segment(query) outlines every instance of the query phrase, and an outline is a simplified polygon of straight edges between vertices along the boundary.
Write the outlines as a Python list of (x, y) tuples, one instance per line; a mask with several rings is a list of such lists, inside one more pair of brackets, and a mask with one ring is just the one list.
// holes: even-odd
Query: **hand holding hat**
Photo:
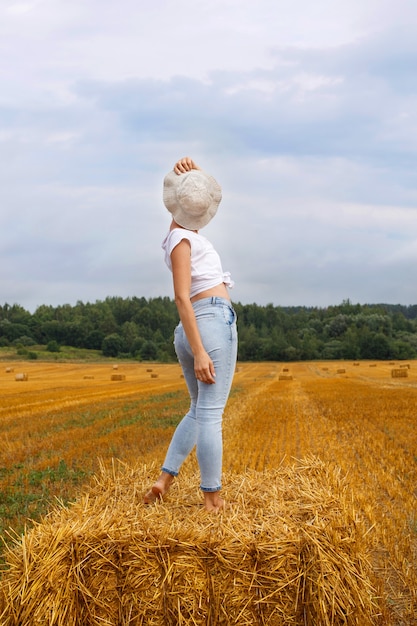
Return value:
[(177, 162), (173, 170), (164, 177), (163, 196), (164, 204), (177, 224), (189, 230), (198, 230), (207, 224), (215, 215), (222, 196), (221, 187), (214, 178), (203, 171), (188, 156)]
[(175, 164), (175, 165), (173, 169), (174, 171), (177, 175), (184, 173), (193, 169), (197, 170), (201, 170), (201, 168), (189, 157), (185, 157), (181, 159)]

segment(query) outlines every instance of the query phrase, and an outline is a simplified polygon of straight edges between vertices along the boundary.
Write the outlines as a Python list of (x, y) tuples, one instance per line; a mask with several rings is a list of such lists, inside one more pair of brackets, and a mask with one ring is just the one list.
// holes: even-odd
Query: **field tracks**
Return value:
[[(309, 363), (238, 363), (231, 396), (224, 417), (224, 471), (244, 487), (244, 476), (257, 474), (258, 484), (280, 468), (302, 467), (305, 459), (316, 459), (336, 475), (340, 473), (352, 509), (367, 529), (373, 567), (373, 581), (383, 602), (383, 626), (412, 626), (417, 612), (417, 473), (417, 362), (408, 362), (407, 377), (391, 378), (391, 369), (401, 367), (402, 363), (313, 362)], [(49, 510), (56, 497), (68, 501), (75, 498), (98, 470), (100, 457), (104, 467), (111, 467), (115, 458), (130, 466), (154, 466), (160, 463), (172, 432), (188, 405), (187, 395), (178, 365), (119, 364), (118, 373), (126, 376), (124, 380), (112, 381), (112, 365), (46, 365), (27, 363), (28, 381), (16, 382), (5, 366), (0, 375), (0, 469), (2, 534), (10, 527), (20, 533), (30, 518), (37, 518)], [(197, 462), (193, 456), (186, 469), (195, 483), (195, 492), (198, 496)]]

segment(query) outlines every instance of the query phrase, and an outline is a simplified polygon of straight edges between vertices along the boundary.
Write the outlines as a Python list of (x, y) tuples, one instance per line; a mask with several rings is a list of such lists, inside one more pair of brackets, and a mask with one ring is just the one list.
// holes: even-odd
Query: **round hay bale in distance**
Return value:
[(15, 381), (28, 381), (28, 374), (26, 373), (17, 373), (15, 376)]

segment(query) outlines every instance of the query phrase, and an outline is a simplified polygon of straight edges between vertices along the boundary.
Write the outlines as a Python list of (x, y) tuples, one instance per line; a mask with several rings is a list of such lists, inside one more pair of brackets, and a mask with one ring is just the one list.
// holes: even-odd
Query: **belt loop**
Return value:
[(216, 304), (216, 296), (212, 296), (211, 299), (211, 303), (212, 305)]

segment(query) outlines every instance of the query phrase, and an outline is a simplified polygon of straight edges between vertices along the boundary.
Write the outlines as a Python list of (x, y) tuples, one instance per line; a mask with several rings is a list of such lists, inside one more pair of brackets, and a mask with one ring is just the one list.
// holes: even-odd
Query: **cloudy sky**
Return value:
[(202, 232), (213, 241), (236, 282), (232, 295), (234, 302), (282, 305), (328, 306), (349, 299), (354, 303), (417, 304), (417, 3), (413, 0), (151, 0), (0, 0), (0, 303), (16, 303), (33, 312), (38, 305), (92, 302), (111, 296), (172, 297), (171, 277), (164, 263), (160, 245), (171, 220), (162, 202), (162, 179), (179, 157), (190, 155), (222, 184), (223, 198), (216, 219)]

